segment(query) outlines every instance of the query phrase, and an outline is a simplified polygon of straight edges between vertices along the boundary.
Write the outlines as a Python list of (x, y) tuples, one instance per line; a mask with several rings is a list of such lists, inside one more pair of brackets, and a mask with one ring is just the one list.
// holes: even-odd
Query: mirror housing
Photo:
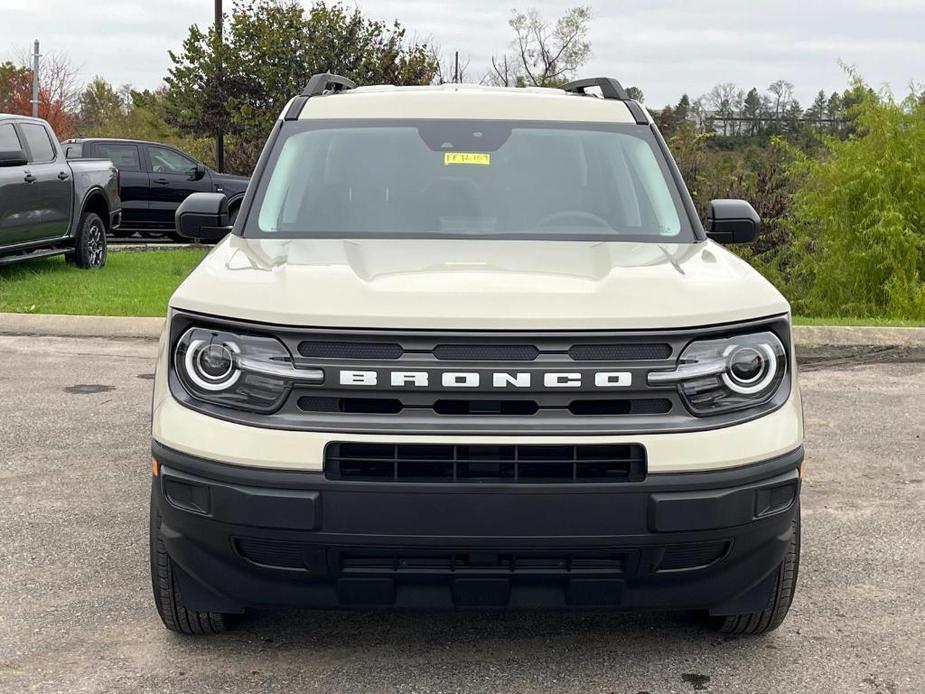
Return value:
[(760, 217), (748, 201), (733, 199), (715, 199), (708, 204), (705, 225), (707, 236), (715, 242), (723, 244), (741, 244), (753, 242), (757, 238), (761, 222)]
[(27, 156), (23, 150), (19, 149), (20, 150), (0, 150), (0, 167), (24, 166), (29, 163)]
[(196, 163), (196, 165), (190, 171), (190, 179), (196, 181), (201, 180), (205, 176), (206, 170), (204, 165), (200, 163)]
[(220, 193), (192, 193), (178, 207), (175, 214), (175, 224), (177, 232), (183, 237), (196, 240), (211, 241), (217, 241), (221, 239), (231, 231), (227, 197)]

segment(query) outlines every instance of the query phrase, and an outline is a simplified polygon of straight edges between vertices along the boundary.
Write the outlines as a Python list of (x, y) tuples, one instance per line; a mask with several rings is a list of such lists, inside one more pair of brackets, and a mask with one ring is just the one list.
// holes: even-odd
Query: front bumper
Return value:
[(192, 609), (234, 612), (249, 606), (356, 607), (534, 607), (605, 606), (632, 609), (708, 609), (716, 615), (762, 610), (791, 536), (791, 520), (799, 507), (801, 448), (768, 460), (731, 469), (675, 474), (651, 474), (642, 482), (598, 484), (461, 484), (348, 482), (326, 479), (322, 472), (271, 470), (216, 463), (153, 443), (153, 453), (160, 466), (152, 488), (152, 503), (160, 518), (162, 539), (174, 563), (185, 603)]

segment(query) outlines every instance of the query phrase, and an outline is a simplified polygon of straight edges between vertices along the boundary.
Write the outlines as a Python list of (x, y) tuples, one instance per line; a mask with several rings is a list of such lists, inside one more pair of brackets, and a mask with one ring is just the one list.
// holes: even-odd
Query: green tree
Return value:
[(84, 88), (79, 97), (78, 127), (82, 130), (98, 128), (109, 119), (123, 115), (129, 106), (126, 102), (125, 95), (114, 89), (112, 85), (101, 77), (97, 76)]
[(806, 110), (805, 115), (806, 120), (810, 122), (817, 127), (821, 126), (822, 121), (826, 119), (827, 109), (827, 98), (824, 91), (820, 89), (812, 105)]
[(643, 90), (637, 86), (630, 86), (626, 87), (626, 91), (629, 98), (639, 102), (639, 103), (643, 103), (645, 99)]
[(406, 30), (397, 22), (390, 24), (368, 19), (358, 9), (318, 1), (306, 10), (298, 3), (290, 1), (258, 0), (254, 2), (238, 1), (226, 21), (225, 43), (219, 44), (213, 29), (204, 31), (193, 25), (179, 53), (169, 53), (173, 64), (165, 81), (169, 88), (165, 105), (168, 121), (186, 132), (206, 137), (220, 125), (228, 135), (228, 167), (249, 174), (275, 119), (290, 98), (299, 93), (313, 73), (330, 71), (352, 79), (361, 84), (429, 84), (436, 78), (439, 62), (428, 45), (406, 40)]
[(748, 119), (745, 125), (745, 132), (747, 135), (754, 136), (762, 131), (761, 115), (762, 113), (762, 102), (761, 97), (757, 89), (753, 87), (747, 93), (743, 101), (742, 116)]
[(854, 134), (850, 139), (825, 138), (826, 156), (816, 158), (801, 155), (792, 172), (803, 183), (794, 196), (792, 226), (795, 242), (781, 264), (788, 277), (786, 286), (796, 310), (812, 314), (836, 316), (877, 316), (925, 320), (925, 108), (913, 96), (898, 104), (890, 94), (876, 95), (855, 76), (852, 88), (848, 91)]

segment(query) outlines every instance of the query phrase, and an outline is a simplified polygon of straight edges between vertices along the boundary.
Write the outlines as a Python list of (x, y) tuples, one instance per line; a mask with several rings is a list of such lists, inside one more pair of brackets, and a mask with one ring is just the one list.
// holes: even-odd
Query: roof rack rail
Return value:
[(585, 95), (587, 87), (599, 87), (604, 98), (625, 101), (629, 101), (630, 97), (619, 81), (614, 78), (600, 77), (598, 78), (588, 78), (576, 80), (563, 85), (562, 88), (565, 91)]
[(606, 77), (595, 77), (576, 80), (568, 83), (561, 87), (564, 91), (580, 95), (588, 95), (586, 89), (593, 87), (599, 88), (604, 99), (612, 99), (624, 102), (637, 124), (648, 124), (648, 118), (640, 105), (630, 97), (626, 90), (617, 79)]
[(285, 120), (297, 120), (307, 100), (312, 97), (321, 95), (327, 92), (335, 93), (348, 90), (356, 89), (356, 83), (349, 79), (332, 73), (317, 73), (311, 77), (304, 89), (291, 103), (284, 117)]
[(356, 83), (349, 79), (332, 73), (317, 73), (311, 77), (301, 94), (308, 97), (320, 95), (326, 91), (338, 92), (340, 91), (356, 89), (357, 87)]

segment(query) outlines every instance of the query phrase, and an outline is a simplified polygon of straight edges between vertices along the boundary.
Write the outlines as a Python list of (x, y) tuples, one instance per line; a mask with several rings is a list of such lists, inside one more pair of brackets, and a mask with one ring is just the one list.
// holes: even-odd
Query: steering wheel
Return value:
[(536, 223), (535, 227), (539, 228), (547, 226), (563, 226), (562, 222), (570, 219), (580, 221), (590, 222), (595, 226), (607, 228), (613, 230), (611, 224), (601, 217), (593, 213), (579, 210), (565, 210), (550, 214), (544, 217)]

